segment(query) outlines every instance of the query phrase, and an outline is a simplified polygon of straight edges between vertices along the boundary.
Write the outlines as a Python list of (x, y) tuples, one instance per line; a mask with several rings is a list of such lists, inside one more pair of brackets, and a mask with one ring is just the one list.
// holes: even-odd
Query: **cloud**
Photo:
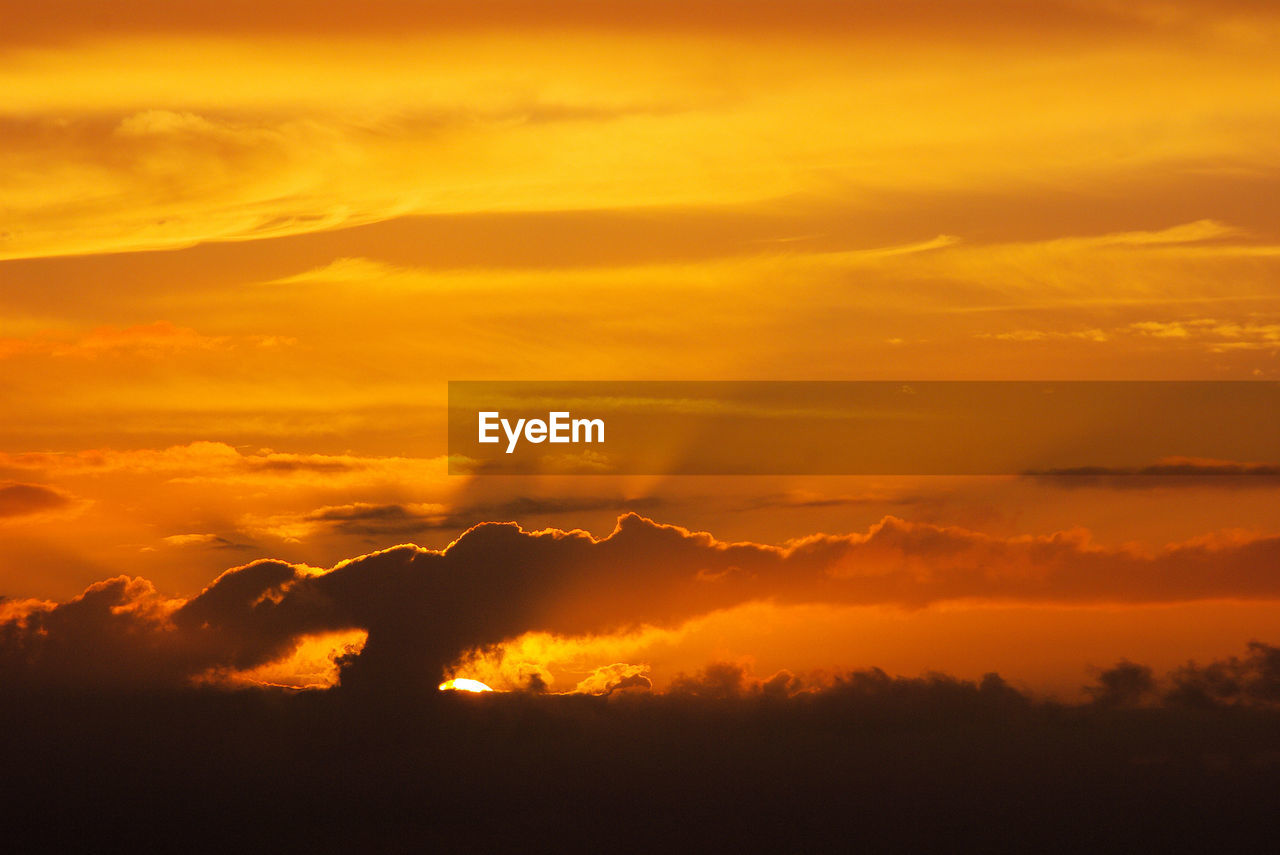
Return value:
[(213, 549), (250, 549), (248, 545), (234, 542), (222, 536), (210, 533), (173, 534), (162, 538), (162, 542), (169, 546), (176, 547), (195, 547)]
[[(713, 662), (694, 674), (680, 674), (675, 677), (667, 691), (674, 695), (713, 700), (732, 700), (752, 696), (774, 698), (786, 698), (799, 692), (803, 683), (788, 670), (781, 670), (766, 679), (756, 678), (746, 664), (727, 662)], [(844, 688), (843, 678), (838, 678), (825, 688)], [(876, 671), (877, 676), (886, 677), (882, 672)]]
[[(605, 693), (614, 681), (640, 675), (650, 680), (650, 668), (644, 660), (658, 648), (671, 648), (683, 641), (695, 627), (687, 622), (673, 628), (642, 626), (623, 631), (592, 635), (562, 635), (541, 631), (526, 632), (495, 644), (479, 645), (464, 652), (445, 670), (445, 677), (469, 677), (477, 679), (498, 690), (520, 690), (526, 686), (530, 674), (538, 674), (549, 691), (594, 694)], [(586, 675), (567, 690), (555, 675)]]
[(1037, 342), (1078, 340), (1097, 343), (1139, 342), (1143, 339), (1156, 339), (1166, 346), (1178, 346), (1213, 353), (1225, 353), (1231, 351), (1280, 351), (1280, 324), (1253, 319), (1230, 321), (1211, 318), (1194, 318), (1181, 320), (1159, 321), (1155, 320), (1137, 321), (1119, 327), (1042, 330), (1038, 329), (1020, 329), (999, 333), (977, 333), (977, 338), (1015, 342)]
[(0, 482), (0, 521), (17, 517), (25, 517), (59, 511), (71, 507), (74, 503), (70, 497), (61, 491), (38, 484), (7, 482)]
[(696, 675), (680, 675), (673, 681), (669, 691), (674, 694), (714, 699), (728, 699), (740, 697), (747, 689), (747, 679), (745, 667), (732, 663), (712, 663)]
[[(1240, 54), (1269, 70), (1271, 59), (1230, 14), (1131, 13), (1105, 2), (1037, 4), (1034, 17), (1019, 3), (948, 4), (929, 0), (889, 11), (876, 4), (813, 2), (785, 14), (759, 2), (727, 19), (711, 4), (604, 4), (563, 4), (533, 16), (521, 3), (498, 3), (492, 16), (394, 4), (369, 15), (333, 12), (318, 17), (342, 23), (329, 33), (310, 29), (314, 8), (290, 17), (291, 39), (278, 39), (282, 21), (251, 11), (167, 15), (156, 8), (105, 22), (89, 11), (23, 18), (27, 25), (55, 26), (57, 45), (32, 46), (0, 76), (10, 106), (4, 135), (11, 174), (3, 200), (13, 216), (0, 227), (0, 257), (35, 257), (146, 250), (317, 233), (415, 215), (722, 205), (820, 195), (868, 200), (878, 190), (1075, 186), (1081, 197), (1112, 196), (1118, 174), (1155, 168), (1163, 176), (1213, 168), (1266, 172), (1274, 168), (1265, 77), (1240, 71)], [(1217, 223), (1206, 210), (1182, 238), (1141, 222), (1121, 249), (1199, 239)], [(849, 39), (887, 32), (909, 33), (901, 63), (888, 63), (879, 51), (848, 51)], [(1000, 41), (1013, 86), (991, 87), (983, 37)], [(1168, 75), (1184, 68), (1190, 42), (1203, 72), (1191, 87), (1167, 87)], [(1180, 37), (1156, 51), (1147, 39), (1175, 31)], [(74, 38), (75, 27), (92, 21), (93, 38)], [(1275, 17), (1253, 11), (1245, 19), (1271, 26)], [(1173, 126), (1151, 127), (1178, 108)], [(253, 47), (214, 34), (241, 33)], [(689, 37), (701, 39), (699, 51), (682, 49)]]
[(1154, 694), (1156, 686), (1150, 667), (1126, 661), (1122, 661), (1116, 665), (1099, 673), (1097, 684), (1086, 687), (1085, 691), (1096, 704), (1109, 707), (1137, 705)]
[(448, 516), (444, 505), (433, 503), (380, 504), (370, 503), (351, 503), (345, 505), (325, 506), (301, 513), (272, 514), (259, 516), (247, 515), (240, 520), (240, 528), (256, 536), (274, 537), (291, 542), (300, 542), (320, 533), (365, 536), (403, 536), (446, 527)]
[[(404, 67), (430, 77), (443, 70), (424, 38), (413, 49), (398, 40), (362, 57), (325, 65), (324, 76), (360, 103), (336, 112), (333, 99), (316, 99), (290, 78), (302, 67), (321, 72), (303, 53), (274, 51), (272, 60), (252, 60), (259, 72), (211, 82), (231, 60), (249, 61), (243, 52), (215, 42), (167, 46), (94, 42), (75, 50), (76, 62), (32, 74), (29, 70), (0, 75), (0, 81), (20, 102), (34, 97), (41, 77), (46, 97), (58, 92), (67, 116), (49, 117), (47, 101), (22, 118), (0, 117), (15, 177), (0, 196), (11, 215), (0, 222), (0, 258), (27, 258), (184, 248), (206, 242), (261, 240), (366, 225), (406, 215), (540, 209), (548, 191), (561, 197), (555, 208), (613, 207), (636, 199), (661, 204), (696, 200), (695, 182), (677, 182), (652, 170), (649, 185), (612, 175), (613, 192), (573, 170), (573, 163), (554, 141), (582, 140), (627, 123), (680, 125), (683, 105), (658, 102), (671, 92), (601, 90), (569, 103), (555, 103), (553, 90), (504, 92), (484, 80), (483, 64), (449, 63), (451, 86), (423, 91)], [(140, 72), (116, 81), (108, 104), (84, 91), (101, 85), (89, 68), (120, 60), (130, 56)], [(540, 171), (559, 173), (564, 181), (533, 194), (520, 184)], [(205, 77), (200, 89), (175, 84), (181, 78)], [(769, 194), (738, 188), (732, 198), (760, 198)], [(402, 56), (399, 72), (384, 61), (391, 53)], [(370, 50), (368, 44), (351, 46), (355, 56)], [(47, 166), (39, 180), (34, 173), (41, 162)], [(137, 109), (149, 103), (167, 108)]]
[(211, 336), (164, 321), (126, 327), (100, 326), (83, 332), (47, 331), (23, 338), (0, 338), (0, 359), (31, 355), (40, 356), (86, 358), (133, 356), (155, 359), (168, 357), (178, 352), (225, 349), (243, 344), (259, 347), (275, 347), (292, 343), (292, 339), (276, 336)]
[(153, 474), (181, 483), (196, 483), (280, 485), (284, 481), (334, 486), (348, 486), (355, 483), (412, 481), (419, 483), (444, 479), (444, 458), (371, 457), (346, 454), (337, 455), (284, 453), (267, 448), (248, 450), (221, 442), (198, 441), (160, 449), (93, 449), (71, 452), (0, 453), (0, 471), (37, 472), (53, 477), (65, 477), (122, 473)]
[[(190, 601), (163, 601), (147, 581), (123, 577), (94, 586), (76, 600), (28, 615), (26, 625), (5, 624), (6, 677), (60, 680), (105, 668), (96, 678), (133, 673), (184, 680), (212, 668), (252, 669), (286, 656), (304, 635), (360, 630), (369, 633), (363, 651), (342, 664), (343, 685), (385, 690), (436, 682), (447, 666), (468, 650), (494, 645), (533, 630), (569, 636), (611, 633), (633, 626), (674, 627), (694, 617), (749, 602), (924, 605), (952, 601), (1055, 603), (1165, 603), (1224, 598), (1280, 598), (1280, 582), (1272, 571), (1280, 557), (1280, 538), (1264, 536), (1205, 537), (1147, 552), (1095, 544), (1084, 531), (1003, 538), (963, 529), (886, 518), (861, 535), (815, 535), (780, 546), (717, 541), (713, 536), (627, 514), (606, 538), (556, 529), (528, 532), (511, 523), (476, 525), (442, 551), (400, 546), (363, 555), (324, 570), (277, 561), (259, 561), (227, 571)], [(91, 642), (91, 653), (72, 663), (69, 652)]]
[(752, 852), (848, 850), (852, 845), (896, 851), (1007, 850), (1011, 841), (1036, 851), (1255, 851), (1259, 833), (1274, 821), (1280, 737), (1274, 706), (1067, 706), (1030, 697), (991, 672), (975, 680), (948, 675), (894, 676), (874, 667), (840, 674), (816, 691), (793, 691), (786, 671), (761, 682), (737, 664), (712, 663), (689, 678), (684, 692), (615, 689), (611, 694), (391, 692), (382, 697), (246, 682), (255, 689), (106, 692), (97, 685), (52, 693), (5, 690), (0, 734), (7, 762), (22, 773), (6, 800), (6, 840), (21, 849), (44, 850), (51, 843), (163, 837), (197, 850), (234, 848), (245, 829), (227, 817), (255, 816), (254, 840), (271, 848), (364, 851), (374, 833), (379, 847), (412, 850), (425, 840), (451, 851), (550, 851), (563, 846), (565, 807), (571, 805), (575, 832), (592, 841), (592, 851), (679, 850)]
[(282, 659), (251, 668), (240, 670), (228, 667), (214, 667), (192, 678), (192, 684), (199, 686), (276, 688), (299, 690), (332, 688), (338, 683), (341, 663), (359, 654), (367, 639), (367, 633), (360, 629), (342, 632), (322, 633), (300, 637), (293, 651)]
[(299, 513), (274, 514), (262, 516), (247, 515), (240, 521), (241, 528), (255, 535), (276, 537), (289, 541), (301, 541), (319, 534), (330, 534), (370, 537), (405, 536), (432, 531), (467, 529), (475, 519), (516, 519), (591, 511), (616, 511), (624, 509), (647, 509), (662, 506), (665, 502), (657, 498), (643, 497), (631, 499), (604, 496), (574, 498), (521, 496), (497, 502), (475, 502), (452, 506), (439, 503), (355, 503), (321, 507)]
[(652, 689), (652, 683), (647, 674), (648, 666), (623, 663), (615, 663), (599, 667), (575, 686), (573, 693), (584, 694), (611, 695), (616, 692), (641, 691), (648, 691)]
[(197, 656), (168, 629), (168, 615), (182, 603), (161, 597), (147, 580), (122, 576), (95, 583), (79, 596), (63, 604), (32, 603), (0, 626), (0, 681), (13, 685), (49, 685), (69, 687), (130, 687), (140, 685), (181, 685), (189, 675), (190, 664)]
[(1095, 705), (1109, 708), (1162, 705), (1169, 707), (1203, 709), (1217, 707), (1280, 708), (1280, 647), (1256, 641), (1250, 641), (1245, 656), (1231, 656), (1202, 664), (1192, 661), (1170, 671), (1161, 678), (1154, 677), (1152, 668), (1124, 660), (1099, 673), (1097, 683), (1084, 688)]
[(329, 264), (300, 273), (273, 280), (267, 284), (353, 283), (365, 286), (385, 280), (400, 281), (413, 276), (414, 271), (375, 260), (361, 257), (342, 257), (333, 260)]
[(1058, 243), (1072, 243), (1076, 242), (1097, 246), (1171, 246), (1220, 240), (1241, 235), (1241, 230), (1228, 224), (1209, 219), (1205, 219), (1157, 230), (1128, 231), (1084, 238), (1061, 238)]
[(1234, 656), (1201, 666), (1191, 662), (1173, 671), (1168, 678), (1170, 686), (1166, 694), (1166, 703), (1199, 707), (1222, 705), (1256, 706), (1280, 705), (1280, 647), (1254, 641), (1249, 643), (1247, 655), (1242, 658)]
[(1058, 487), (1104, 487), (1118, 489), (1152, 489), (1205, 487), (1242, 489), (1249, 488), (1273, 488), (1280, 477), (1280, 464), (1249, 462), (1177, 456), (1160, 459), (1157, 463), (1135, 467), (1087, 466), (1033, 471), (1026, 473), (1027, 477)]

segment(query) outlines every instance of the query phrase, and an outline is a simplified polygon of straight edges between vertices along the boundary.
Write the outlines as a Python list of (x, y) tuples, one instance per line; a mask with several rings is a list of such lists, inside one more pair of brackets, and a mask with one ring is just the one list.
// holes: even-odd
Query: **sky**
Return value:
[[(1033, 691), (1074, 698), (1097, 671), (1127, 657), (1165, 670), (1280, 638), (1275, 460), (1235, 478), (472, 476), (446, 474), (445, 388), (449, 380), (1280, 380), (1280, 50), (1280, 16), (1268, 2), (769, 2), (632, 2), (133, 3), (121, 8), (74, 0), (11, 9), (0, 37), (0, 569), (6, 655), (43, 681), (313, 685), (367, 679), (433, 684), (447, 676), (483, 678), (496, 688), (591, 692), (640, 674), (658, 692), (716, 662), (732, 662), (763, 680), (784, 669), (820, 686), (839, 671), (876, 666), (907, 677), (940, 670), (972, 680), (991, 670)], [(127, 668), (59, 654), (47, 637), (99, 644)]]

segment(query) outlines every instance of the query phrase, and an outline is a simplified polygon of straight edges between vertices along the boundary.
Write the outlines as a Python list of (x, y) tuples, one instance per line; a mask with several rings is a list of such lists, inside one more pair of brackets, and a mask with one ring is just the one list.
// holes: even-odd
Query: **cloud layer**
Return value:
[(72, 504), (72, 500), (62, 492), (42, 485), (10, 482), (0, 482), (0, 519), (38, 514), (63, 509)]
[(434, 685), (447, 666), (465, 653), (534, 631), (574, 637), (642, 627), (675, 627), (692, 618), (746, 603), (888, 604), (911, 609), (944, 602), (1089, 603), (1177, 603), (1204, 599), (1280, 599), (1280, 581), (1273, 572), (1280, 558), (1280, 538), (1232, 534), (1200, 538), (1151, 551), (1095, 545), (1084, 531), (1007, 538), (888, 517), (863, 534), (811, 536), (780, 547), (747, 542), (731, 543), (627, 513), (608, 537), (555, 529), (527, 532), (513, 524), (487, 523), (472, 528), (442, 551), (404, 545), (355, 558), (325, 570), (267, 559), (229, 570), (190, 600), (165, 598), (146, 580), (124, 577), (100, 582), (69, 603), (9, 602), (0, 645), (0, 672), (6, 682), (179, 684), (211, 669), (250, 670), (294, 655), (301, 639), (327, 633), (366, 632), (364, 648), (340, 661), (343, 685), (375, 688)]

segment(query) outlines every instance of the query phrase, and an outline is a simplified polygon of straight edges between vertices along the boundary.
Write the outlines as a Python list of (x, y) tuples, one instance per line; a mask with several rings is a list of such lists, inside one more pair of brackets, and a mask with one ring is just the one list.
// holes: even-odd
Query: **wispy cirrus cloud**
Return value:
[(1179, 320), (1155, 321), (1136, 321), (1118, 327), (1077, 329), (1020, 329), (999, 333), (979, 333), (976, 337), (993, 340), (1015, 342), (1078, 341), (1100, 343), (1114, 343), (1118, 341), (1139, 342), (1143, 339), (1158, 339), (1166, 346), (1195, 348), (1210, 353), (1224, 353), (1230, 351), (1255, 351), (1280, 350), (1280, 324), (1251, 318), (1236, 320), (1208, 318), (1192, 318)]
[(289, 337), (266, 335), (208, 335), (164, 321), (125, 327), (101, 326), (82, 331), (66, 330), (50, 330), (23, 337), (0, 338), (0, 359), (21, 356), (42, 356), (92, 359), (102, 357), (135, 356), (154, 359), (164, 358), (185, 351), (207, 351), (228, 349), (239, 346), (267, 348), (286, 346), (295, 342)]
[(304, 454), (279, 452), (269, 449), (243, 449), (221, 442), (198, 441), (159, 449), (92, 449), (70, 452), (34, 452), (0, 453), (0, 470), (39, 472), (56, 478), (119, 473), (153, 474), (181, 483), (278, 483), (289, 480), (310, 481), (333, 484), (384, 479), (398, 482), (408, 478), (438, 479), (444, 476), (444, 458), (409, 458), (330, 454)]

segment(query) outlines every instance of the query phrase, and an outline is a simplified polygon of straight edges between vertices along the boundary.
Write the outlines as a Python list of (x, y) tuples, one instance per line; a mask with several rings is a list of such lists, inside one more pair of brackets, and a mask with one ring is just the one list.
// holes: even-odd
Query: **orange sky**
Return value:
[[(729, 540), (780, 546), (819, 532), (864, 536), (888, 516), (1009, 542), (1085, 530), (1097, 548), (1157, 554), (1171, 543), (1258, 543), (1280, 534), (1274, 480), (1066, 485), (1023, 478), (469, 478), (445, 474), (444, 385), (449, 379), (1280, 379), (1280, 49), (1280, 19), (1268, 3), (938, 2), (667, 3), (382, 2), (358, 4), (136, 3), (105, 15), (101, 3), (65, 2), (16, 9), (0, 33), (0, 583), (4, 596), (66, 601), (94, 582), (123, 574), (148, 578), (164, 596), (192, 597), (225, 569), (267, 556), (320, 568), (404, 541), (441, 549), (474, 523), (494, 520), (608, 535), (624, 510)], [(1266, 586), (1165, 599), (1154, 577), (1150, 603), (1009, 602), (741, 605), (680, 618), (662, 639), (622, 636), (558, 663), (557, 689), (616, 661), (649, 663), (657, 683), (716, 659), (751, 661), (759, 674), (880, 665), (898, 673), (998, 671), (1034, 687), (1066, 692), (1121, 656), (1167, 665), (1234, 652), (1249, 638), (1277, 641), (1280, 615)]]

